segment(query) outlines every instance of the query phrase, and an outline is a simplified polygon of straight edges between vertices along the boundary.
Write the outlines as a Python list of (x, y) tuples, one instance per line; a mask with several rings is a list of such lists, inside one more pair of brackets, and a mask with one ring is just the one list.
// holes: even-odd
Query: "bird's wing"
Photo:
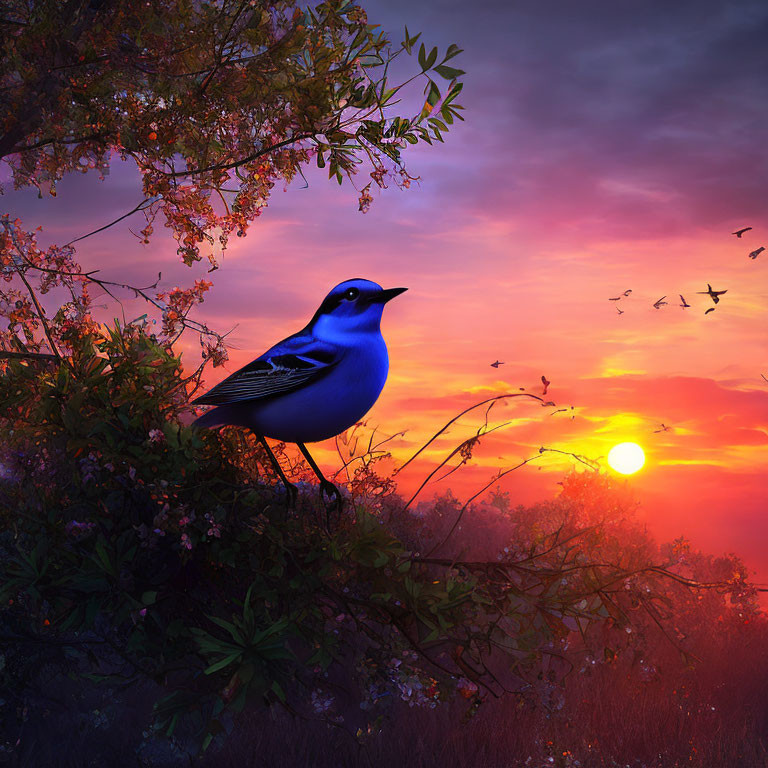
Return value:
[(282, 341), (254, 361), (240, 369), (218, 384), (205, 394), (192, 402), (197, 405), (222, 405), (252, 400), (258, 400), (291, 392), (300, 389), (323, 376), (337, 364), (341, 356), (341, 350), (331, 345), (320, 342), (309, 336), (296, 335)]

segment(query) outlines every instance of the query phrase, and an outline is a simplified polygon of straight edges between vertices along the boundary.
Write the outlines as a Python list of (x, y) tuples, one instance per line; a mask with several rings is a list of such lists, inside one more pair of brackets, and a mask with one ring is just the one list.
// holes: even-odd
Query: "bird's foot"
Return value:
[[(326, 505), (326, 527), (330, 532), (330, 513), (335, 511), (337, 519), (340, 515), (344, 505), (344, 499), (340, 491), (336, 485), (329, 481), (323, 480), (320, 484), (320, 488), (321, 498)], [(328, 502), (325, 501), (327, 496)]]
[(344, 500), (342, 495), (337, 486), (329, 481), (323, 480), (320, 485), (321, 494), (324, 498), (327, 495), (331, 500), (331, 505), (337, 506), (340, 510), (343, 506)]

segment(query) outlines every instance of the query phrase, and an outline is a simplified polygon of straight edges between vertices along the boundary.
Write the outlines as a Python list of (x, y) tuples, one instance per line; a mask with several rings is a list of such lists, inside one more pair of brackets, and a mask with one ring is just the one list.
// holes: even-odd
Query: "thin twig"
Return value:
[(465, 502), (451, 528), (442, 541), (432, 547), (427, 556), (432, 554), (445, 544), (450, 538), (456, 529), (470, 503), (483, 493), (495, 483), (508, 474), (537, 459), (540, 456), (534, 456), (526, 459), (514, 466), (497, 474), (493, 479), (474, 494)]
[(453, 424), (466, 414), (485, 404), (504, 399), (519, 397), (529, 397), (543, 403), (545, 401), (540, 397), (530, 393), (514, 393), (500, 395), (484, 400), (469, 407), (450, 420), (436, 433), (414, 454), (402, 465), (393, 472), (394, 476), (399, 473), (415, 459), (433, 442)]
[(128, 217), (139, 211), (145, 210), (144, 206), (148, 203), (150, 204), (156, 201), (157, 197), (155, 196), (143, 200), (130, 211), (107, 224), (80, 237), (74, 239), (65, 244), (64, 248), (105, 230), (113, 226)]

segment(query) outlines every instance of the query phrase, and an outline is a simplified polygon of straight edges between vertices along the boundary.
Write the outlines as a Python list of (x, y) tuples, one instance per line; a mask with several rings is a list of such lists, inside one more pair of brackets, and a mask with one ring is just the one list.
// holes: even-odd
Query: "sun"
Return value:
[(642, 468), (645, 462), (645, 456), (643, 450), (638, 444), (631, 442), (625, 442), (615, 445), (609, 452), (607, 458), (608, 464), (616, 471), (625, 475), (633, 474)]

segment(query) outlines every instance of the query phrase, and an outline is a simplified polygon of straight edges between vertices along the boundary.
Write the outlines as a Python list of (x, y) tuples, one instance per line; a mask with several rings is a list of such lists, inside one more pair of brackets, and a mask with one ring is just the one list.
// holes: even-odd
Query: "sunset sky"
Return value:
[[(684, 534), (705, 551), (738, 553), (768, 583), (768, 381), (768, 275), (768, 251), (752, 261), (746, 254), (768, 242), (768, 7), (764, 0), (598, 1), (535, 0), (491, 1), (366, 2), (370, 19), (401, 40), (403, 23), (443, 50), (453, 41), (466, 50), (455, 62), (468, 71), (462, 100), (467, 118), (440, 147), (408, 149), (406, 163), (419, 182), (408, 191), (382, 190), (367, 215), (359, 214), (355, 189), (330, 183), (317, 171), (275, 195), (246, 238), (233, 242), (196, 317), (224, 332), (233, 326), (231, 362), (208, 374), (211, 385), (305, 324), (330, 287), (347, 278), (362, 277), (410, 290), (387, 307), (383, 325), (392, 360), (389, 381), (369, 420), (385, 433), (408, 432), (389, 446), (403, 460), (456, 413), (476, 401), (523, 387), (540, 395), (542, 373), (552, 382), (548, 396), (568, 414), (523, 398), (493, 410), (495, 421), (512, 421), (479, 446), (469, 466), (432, 490), (451, 488), (463, 499), (496, 473), (548, 446), (598, 459), (618, 442), (635, 441), (646, 451), (647, 466), (629, 479), (650, 529), (663, 539)], [(142, 197), (136, 173), (116, 166), (104, 184), (94, 176), (65, 179), (56, 199), (37, 200), (35, 190), (7, 193), (3, 203), (31, 229), (42, 224), (41, 242), (66, 242), (131, 209)], [(163, 270), (163, 286), (184, 285), (205, 274), (204, 264), (189, 271), (175, 257), (175, 242), (161, 226), (147, 248), (128, 232), (129, 221), (80, 244), (79, 259), (112, 278), (147, 285)], [(572, 459), (547, 455), (501, 481), (513, 500), (525, 503), (552, 497)], [(462, 419), (403, 480), (406, 492), (483, 419)], [(709, 297), (696, 294), (708, 285), (727, 292), (713, 313)], [(317, 453), (329, 470), (336, 466), (331, 442)], [(754, 228), (739, 241), (729, 233), (746, 225)], [(618, 303), (607, 301), (628, 288), (633, 293)], [(670, 304), (654, 310), (653, 303), (665, 294)], [(197, 342), (189, 339), (187, 357), (192, 361)], [(692, 308), (678, 307), (681, 292)], [(673, 430), (655, 433), (662, 422)]]

